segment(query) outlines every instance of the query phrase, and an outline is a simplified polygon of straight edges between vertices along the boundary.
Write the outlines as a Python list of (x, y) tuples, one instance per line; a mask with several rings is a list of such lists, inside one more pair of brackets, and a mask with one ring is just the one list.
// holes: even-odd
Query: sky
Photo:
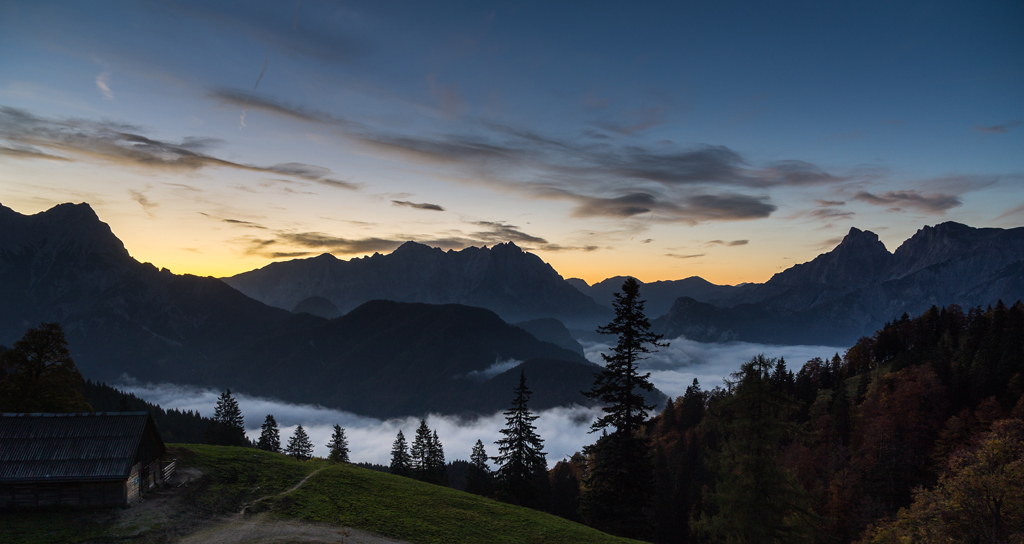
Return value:
[(1017, 2), (507, 2), (135, 1), (65, 2), (0, 0), (0, 204), (29, 215), (63, 202), (88, 202), (137, 259), (177, 272), (225, 277), (281, 260), (330, 253), (344, 259), (389, 252), (408, 239), (453, 250), (510, 241), (542, 257), (564, 276), (595, 282), (619, 274), (651, 281), (700, 276), (719, 284), (755, 282), (834, 247), (852, 226), (877, 233), (890, 250), (924, 226), (951, 220), (978, 227), (1024, 226), (1024, 4)]

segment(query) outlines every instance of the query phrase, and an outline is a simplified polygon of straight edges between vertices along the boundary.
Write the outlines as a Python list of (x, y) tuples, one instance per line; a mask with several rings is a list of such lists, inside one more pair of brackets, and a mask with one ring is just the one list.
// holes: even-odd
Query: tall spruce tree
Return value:
[(642, 538), (650, 532), (648, 506), (653, 496), (653, 471), (648, 442), (639, 432), (654, 405), (647, 405), (642, 392), (654, 390), (647, 373), (641, 375), (637, 365), (655, 347), (667, 347), (668, 343), (659, 343), (663, 336), (651, 332), (649, 319), (643, 313), (645, 301), (640, 298), (638, 281), (631, 277), (624, 281), (621, 292), (614, 295), (615, 318), (607, 325), (598, 328), (599, 333), (617, 335), (617, 344), (604, 354), (605, 368), (597, 375), (592, 389), (584, 394), (589, 398), (603, 403), (604, 415), (592, 424), (592, 432), (613, 430), (585, 449), (590, 459), (590, 466), (584, 482), (585, 493), (581, 502), (581, 510), (585, 522), (613, 534)]
[(492, 474), (488, 463), (489, 459), (484, 445), (481, 440), (477, 440), (476, 444), (473, 446), (470, 458), (470, 464), (467, 476), (466, 492), (484, 496), (489, 496), (491, 492), (492, 482)]
[(393, 444), (392, 451), (390, 469), (390, 473), (399, 476), (411, 476), (411, 459), (405, 438), (403, 432), (399, 429), (396, 439)]
[(427, 453), (427, 468), (425, 481), (441, 485), (448, 485), (446, 462), (443, 447), (435, 429), (428, 444)]
[(257, 444), (257, 448), (267, 451), (276, 452), (281, 452), (279, 428), (273, 415), (268, 414), (264, 422), (261, 427), (261, 434)]
[(427, 481), (430, 471), (430, 450), (432, 439), (431, 432), (425, 421), (421, 419), (420, 425), (418, 427), (410, 449), (410, 471), (413, 478), (423, 481)]
[(228, 388), (219, 398), (215, 408), (215, 414), (207, 430), (205, 442), (209, 444), (231, 446), (252, 446), (245, 435), (244, 426), (244, 420), (237, 402)]
[(498, 465), (497, 476), (500, 487), (500, 498), (517, 505), (536, 506), (539, 498), (536, 483), (539, 475), (546, 474), (546, 463), (542, 440), (537, 433), (533, 422), (538, 418), (529, 411), (527, 404), (532, 392), (528, 389), (524, 372), (521, 372), (519, 384), (515, 390), (511, 409), (505, 412), (506, 426), (500, 432), (505, 436), (496, 442), (499, 454), (494, 459)]
[(347, 440), (344, 429), (339, 425), (335, 424), (333, 430), (332, 438), (327, 445), (329, 452), (328, 459), (333, 462), (349, 463), (349, 449)]
[(311, 459), (314, 447), (307, 434), (303, 429), (302, 425), (298, 425), (296, 428), (285, 449), (285, 453), (301, 461)]

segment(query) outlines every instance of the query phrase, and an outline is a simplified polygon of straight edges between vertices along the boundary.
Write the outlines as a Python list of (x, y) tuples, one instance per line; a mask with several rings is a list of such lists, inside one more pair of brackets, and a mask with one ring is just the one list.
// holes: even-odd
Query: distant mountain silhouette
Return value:
[(509, 322), (551, 317), (570, 325), (591, 327), (611, 316), (610, 309), (601, 306), (566, 283), (550, 265), (510, 242), (487, 248), (470, 247), (459, 251), (444, 251), (414, 242), (407, 242), (390, 254), (341, 261), (328, 253), (312, 258), (278, 262), (224, 279), (226, 283), (253, 298), (278, 308), (291, 309), (310, 297), (322, 297), (334, 304), (340, 313), (345, 313), (370, 300), (380, 299), (439, 304), (455, 303), (490, 309)]
[(553, 318), (541, 318), (533, 320), (515, 323), (515, 325), (525, 330), (538, 339), (547, 342), (549, 342), (574, 352), (580, 355), (584, 355), (584, 351), (582, 346), (572, 335), (562, 322)]
[(341, 315), (337, 307), (329, 300), (323, 297), (313, 296), (305, 299), (299, 302), (292, 311), (294, 313), (301, 313), (303, 312), (329, 319), (332, 319)]
[(974, 228), (952, 222), (923, 228), (890, 254), (874, 233), (853, 228), (836, 249), (779, 273), (763, 284), (743, 286), (715, 302), (693, 296), (676, 299), (669, 312), (653, 321), (654, 328), (669, 337), (681, 336), (703, 341), (743, 340), (764, 343), (849, 345), (905, 313), (916, 316), (933, 305), (987, 306), (1001, 299), (1010, 304), (1024, 298), (1024, 227), (1012, 229)]
[[(580, 388), (588, 389), (600, 367), (587, 361), (582, 355), (536, 339), (520, 327), (509, 325), (489, 310), (455, 304), (437, 305), (376, 300), (364, 304), (340, 318), (296, 331), (288, 330), (251, 343), (226, 364), (223, 373), (227, 385), (258, 394), (274, 395), (287, 400), (302, 399), (380, 418), (431, 412), (456, 413), (484, 413), (506, 408), (514, 385), (511, 379), (478, 375), (505, 362), (517, 381), (519, 369), (526, 369), (535, 396), (530, 406), (537, 409), (573, 403), (585, 405), (586, 399), (579, 394)], [(293, 378), (298, 369), (306, 376), (301, 382)], [(666, 398), (660, 393), (653, 394), (655, 401)]]
[(368, 303), (333, 321), (312, 313), (330, 311), (330, 301), (303, 298), (296, 314), (255, 301), (215, 278), (179, 275), (136, 261), (87, 204), (64, 204), (28, 217), (0, 205), (0, 345), (11, 345), (28, 329), (42, 322), (58, 322), (64, 328), (73, 357), (86, 378), (114, 382), (125, 376), (144, 381), (200, 385), (270, 396), (293, 402), (311, 402), (381, 417), (439, 412), (479, 412), (506, 407), (507, 399), (475, 394), (476, 389), (494, 387), (494, 383), (465, 378), (503, 361), (557, 360), (562, 362), (530, 365), (538, 385), (531, 386), (539, 397), (549, 399), (552, 405), (584, 402), (579, 384), (591, 379), (596, 368), (578, 353), (539, 340), (487, 310), (457, 305), (406, 304), (381, 301)]
[[(727, 304), (752, 288), (754, 284), (746, 284), (739, 286), (717, 285), (698, 277), (695, 276), (679, 280), (666, 280), (647, 283), (640, 282), (640, 295), (645, 301), (645, 315), (653, 318), (667, 313), (676, 299), (682, 297), (689, 297), (703, 302)], [(578, 278), (572, 278), (565, 280), (603, 306), (611, 308), (615, 293), (620, 291), (626, 276), (615, 276), (591, 285)]]

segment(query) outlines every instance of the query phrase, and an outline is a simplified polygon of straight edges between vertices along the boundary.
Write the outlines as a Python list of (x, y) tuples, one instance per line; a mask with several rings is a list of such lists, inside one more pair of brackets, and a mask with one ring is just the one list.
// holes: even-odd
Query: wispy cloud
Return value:
[(338, 179), (334, 175), (331, 169), (319, 166), (302, 163), (292, 162), (290, 163), (278, 164), (266, 168), (267, 171), (296, 176), (301, 178), (332, 187), (350, 190), (359, 190), (360, 184)]
[(851, 211), (828, 206), (827, 208), (818, 208), (805, 212), (804, 215), (817, 219), (826, 220), (830, 220), (839, 217), (850, 217), (856, 214)]
[(122, 123), (102, 122), (77, 119), (55, 119), (40, 117), (20, 109), (0, 106), (0, 140), (11, 142), (10, 146), (0, 146), (0, 151), (6, 150), (5, 154), (17, 154), (21, 157), (57, 160), (72, 160), (41, 151), (39, 148), (55, 151), (83, 160), (100, 161), (138, 169), (192, 171), (208, 168), (227, 168), (254, 172), (293, 176), (332, 187), (350, 190), (359, 189), (358, 184), (338, 179), (328, 168), (300, 163), (288, 163), (266, 166), (239, 163), (216, 157), (209, 152), (221, 143), (219, 139), (199, 137), (185, 137), (179, 142), (164, 141), (143, 135), (139, 127)]
[(832, 200), (819, 199), (815, 199), (815, 203), (819, 206), (824, 207), (829, 207), (842, 206), (846, 204), (844, 201)]
[(129, 193), (133, 200), (137, 202), (143, 209), (146, 214), (152, 217), (153, 215), (151, 209), (160, 205), (148, 199), (146, 195), (142, 192), (134, 190), (128, 190)]
[[(397, 134), (357, 124), (338, 116), (242, 91), (218, 88), (209, 95), (222, 102), (258, 109), (293, 120), (330, 125), (344, 135), (380, 153), (416, 163), (464, 169), (466, 181), (517, 193), (528, 198), (563, 200), (573, 203), (572, 217), (604, 217), (626, 219), (656, 211), (656, 221), (692, 223), (767, 218), (777, 209), (767, 194), (749, 194), (746, 190), (765, 191), (775, 187), (838, 184), (850, 178), (828, 172), (803, 160), (782, 160), (759, 166), (750, 165), (741, 154), (725, 146), (700, 145), (686, 149), (666, 142), (651, 146), (589, 143), (553, 138), (495, 123), (478, 123), (479, 130), (472, 135), (444, 134)], [(657, 107), (642, 115), (662, 115)]]
[(705, 256), (705, 254), (692, 254), (686, 255), (670, 253), (666, 253), (665, 256), (681, 259), (688, 259), (697, 258)]
[(17, 158), (32, 159), (39, 159), (61, 161), (71, 161), (68, 158), (56, 155), (45, 153), (33, 148), (26, 146), (16, 146), (8, 147), (0, 145), (0, 155), (4, 155)]
[(109, 78), (111, 74), (110, 72), (103, 72), (95, 77), (95, 83), (97, 87), (106, 99), (113, 99), (114, 97), (113, 93), (109, 86)]
[(1021, 205), (1010, 209), (996, 217), (997, 220), (1019, 215), (1024, 215), (1024, 205)]
[(973, 127), (973, 130), (981, 133), (998, 134), (1004, 134), (1017, 127), (1024, 125), (1024, 121), (1017, 120), (1013, 120), (1005, 123), (994, 125), (985, 126), (981, 125)]
[(913, 190), (904, 191), (889, 191), (884, 193), (876, 194), (864, 191), (858, 193), (852, 198), (874, 205), (885, 206), (894, 211), (900, 211), (905, 208), (913, 208), (928, 213), (942, 213), (947, 210), (962, 205), (960, 198), (954, 195), (938, 193), (934, 194), (923, 194)]
[(706, 243), (709, 245), (715, 245), (731, 247), (746, 245), (750, 242), (748, 241), (750, 240), (743, 239), (739, 240), (728, 241), (718, 240), (712, 240)]
[[(444, 250), (459, 250), (474, 246), (489, 246), (511, 242), (527, 251), (545, 251), (552, 252), (581, 251), (588, 252), (598, 250), (599, 246), (589, 244), (576, 246), (550, 243), (546, 239), (523, 232), (518, 226), (499, 221), (471, 221), (466, 223), (477, 228), (470, 232), (452, 231), (439, 236), (397, 234), (393, 236), (353, 238), (336, 236), (321, 232), (294, 232), (279, 230), (271, 231), (269, 236), (249, 236), (236, 239), (235, 243), (243, 254), (277, 258), (292, 258), (327, 253), (343, 256), (392, 251), (404, 243), (412, 241)], [(233, 223), (248, 224), (243, 221), (224, 220)]]
[(391, 200), (392, 204), (398, 206), (408, 207), (416, 209), (434, 211), (445, 211), (445, 209), (440, 205), (428, 203), (415, 203), (410, 201), (396, 200)]
[(219, 88), (208, 91), (208, 96), (222, 104), (263, 111), (271, 114), (309, 123), (348, 126), (355, 126), (355, 124), (341, 117), (322, 111), (291, 104), (251, 92), (236, 89), (224, 88)]
[(248, 221), (229, 218), (219, 218), (204, 212), (198, 212), (200, 215), (226, 223), (243, 227), (252, 228), (263, 230), (267, 230), (267, 227), (257, 223)]

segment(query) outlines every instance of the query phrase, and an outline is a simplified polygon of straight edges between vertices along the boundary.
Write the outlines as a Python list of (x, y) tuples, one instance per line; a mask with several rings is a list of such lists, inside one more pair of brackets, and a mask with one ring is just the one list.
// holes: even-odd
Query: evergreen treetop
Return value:
[(299, 460), (307, 460), (312, 458), (312, 453), (314, 447), (307, 434), (303, 429), (302, 425), (298, 425), (296, 428), (285, 449), (285, 453)]
[(643, 312), (645, 301), (639, 297), (639, 285), (634, 278), (628, 277), (623, 284), (621, 293), (615, 293), (613, 305), (616, 315), (612, 322), (598, 328), (598, 333), (613, 334), (618, 337), (617, 344), (602, 356), (606, 364), (604, 369), (598, 374), (590, 391), (584, 393), (588, 398), (598, 400), (606, 405), (602, 408), (606, 414), (592, 424), (592, 433), (612, 426), (615, 433), (631, 434), (638, 430), (647, 419), (648, 413), (655, 406), (646, 404), (641, 391), (653, 391), (653, 386), (649, 379), (651, 373), (639, 374), (637, 363), (653, 350), (647, 346), (668, 347), (669, 343), (659, 343), (663, 336), (650, 332), (650, 322)]
[(404, 476), (411, 476), (411, 460), (406, 441), (403, 432), (399, 429), (396, 439), (393, 444), (390, 468), (390, 473), (395, 475)]
[(264, 422), (261, 427), (261, 434), (256, 447), (266, 451), (277, 452), (281, 451), (279, 428), (273, 415), (268, 414)]
[(245, 435), (244, 426), (244, 420), (237, 402), (232, 395), (229, 388), (219, 398), (215, 408), (215, 414), (207, 431), (206, 442), (216, 445), (241, 446), (250, 446), (251, 444)]
[(500, 431), (504, 437), (497, 441), (498, 456), (493, 459), (498, 465), (497, 476), (509, 498), (519, 504), (529, 503), (533, 495), (530, 483), (537, 471), (546, 471), (546, 463), (542, 440), (536, 432), (536, 427), (532, 424), (538, 417), (529, 411), (527, 404), (532, 393), (526, 385), (525, 373), (521, 372), (519, 384), (515, 390), (511, 409), (505, 412), (506, 426)]
[(466, 491), (474, 494), (486, 496), (490, 493), (492, 475), (488, 463), (489, 459), (484, 445), (481, 440), (477, 440), (476, 444), (473, 446), (470, 458), (470, 464), (467, 478)]
[(339, 425), (335, 424), (333, 430), (332, 438), (327, 445), (329, 449), (329, 460), (332, 462), (338, 462), (349, 463), (349, 449), (347, 440), (344, 429)]

